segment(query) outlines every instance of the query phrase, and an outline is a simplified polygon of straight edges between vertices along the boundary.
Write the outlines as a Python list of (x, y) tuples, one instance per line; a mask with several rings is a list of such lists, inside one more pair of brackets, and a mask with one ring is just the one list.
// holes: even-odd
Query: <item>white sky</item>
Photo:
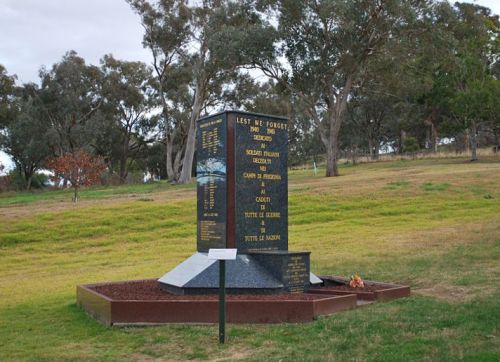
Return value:
[(138, 17), (124, 0), (0, 0), (0, 63), (5, 66), (9, 74), (17, 74), (20, 83), (38, 80), (38, 71), (42, 65), (49, 67), (60, 60), (67, 51), (74, 50), (90, 63), (97, 64), (102, 56), (109, 53), (120, 59), (150, 61), (149, 53), (141, 45), (143, 31)]
[[(111, 52), (116, 58), (126, 60), (139, 60), (150, 64), (152, 56), (141, 46), (143, 31), (138, 17), (124, 0), (0, 0), (0, 63), (6, 67), (8, 74), (17, 74), (18, 83), (38, 82), (38, 72), (42, 64), (49, 68), (60, 59), (68, 50), (74, 50), (89, 63), (98, 65), (100, 57)], [(493, 13), (500, 14), (500, 0), (481, 0), (474, 2), (492, 9)], [(0, 162), (6, 165), (12, 166), (6, 155), (0, 152)]]

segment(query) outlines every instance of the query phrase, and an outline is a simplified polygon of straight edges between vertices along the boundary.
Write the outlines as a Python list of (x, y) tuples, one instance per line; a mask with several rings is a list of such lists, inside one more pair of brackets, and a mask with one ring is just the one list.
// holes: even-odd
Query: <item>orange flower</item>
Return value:
[(353, 288), (364, 288), (364, 283), (360, 276), (356, 274), (351, 276), (351, 280), (349, 282), (349, 286)]

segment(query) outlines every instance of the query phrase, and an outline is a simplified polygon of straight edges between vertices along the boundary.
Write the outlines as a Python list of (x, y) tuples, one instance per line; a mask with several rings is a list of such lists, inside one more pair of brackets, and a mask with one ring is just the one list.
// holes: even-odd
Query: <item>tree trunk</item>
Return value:
[(471, 161), (476, 161), (478, 160), (477, 155), (477, 140), (476, 136), (477, 128), (475, 123), (474, 120), (471, 124), (470, 129), (469, 136), (471, 152)]
[(26, 182), (26, 190), (29, 191), (31, 190), (32, 180), (34, 173), (34, 167), (30, 166), (25, 166), (27, 167), (23, 167), (23, 172), (22, 170), (21, 176), (25, 178), (24, 179)]
[(120, 160), (120, 172), (119, 176), (120, 180), (119, 179), (120, 184), (125, 184), (126, 179), (128, 174), (127, 165), (127, 160), (122, 156)]
[(375, 160), (378, 160), (379, 158), (380, 145), (379, 143), (375, 143), (373, 154), (373, 158), (371, 159)]
[(380, 147), (376, 140), (374, 140), (371, 138), (370, 137), (368, 141), (369, 145), (369, 149), (370, 159), (373, 160), (378, 160), (379, 156), (379, 149)]
[(167, 134), (165, 138), (166, 144), (166, 164), (167, 178), (169, 182), (171, 182), (175, 181), (176, 176), (173, 167), (172, 157), (173, 149), (173, 139), (174, 139), (173, 135), (169, 135)]
[(72, 200), (75, 204), (78, 200), (78, 187), (74, 187), (74, 195)]
[(120, 184), (124, 184), (126, 179), (127, 179), (128, 170), (127, 169), (127, 158), (123, 153), (120, 158)]
[(357, 164), (357, 153), (358, 147), (356, 146), (351, 148), (351, 154), (352, 164), (355, 165)]
[(439, 117), (438, 109), (433, 109), (430, 115), (427, 119), (424, 120), (424, 124), (429, 125), (430, 127), (430, 132), (429, 139), (431, 147), (433, 153), (437, 153), (438, 149), (438, 132), (436, 122), (437, 124), (438, 115)]
[(406, 136), (406, 132), (403, 130), (400, 131), (399, 146), (399, 154), (403, 154), (404, 151), (403, 146), (405, 142)]
[(338, 158), (338, 138), (345, 111), (347, 104), (347, 99), (350, 94), (354, 79), (352, 75), (348, 75), (342, 92), (336, 96), (336, 100), (334, 104), (330, 101), (329, 118), (329, 135), (327, 151), (326, 173), (326, 177), (339, 176), (338, 165), (337, 166)]
[(434, 154), (438, 152), (438, 135), (437, 128), (434, 122), (432, 122), (431, 125), (431, 142)]
[(204, 100), (203, 95), (204, 91), (198, 83), (196, 86), (195, 97), (191, 114), (190, 122), (188, 132), (186, 145), (182, 167), (181, 173), (179, 179), (179, 183), (187, 183), (191, 182), (191, 175), (194, 156), (195, 149), (196, 133), (196, 121), (200, 116)]
[(182, 165), (181, 163), (182, 159), (182, 156), (184, 151), (184, 147), (182, 147), (177, 153), (175, 157), (173, 165), (173, 169), (175, 174), (175, 178), (178, 179), (179, 177)]
[(128, 174), (128, 165), (127, 161), (128, 157), (128, 150), (129, 140), (127, 139), (124, 143), (122, 147), (122, 151), (120, 159), (120, 167), (119, 165), (120, 173), (120, 184), (124, 184), (126, 180), (126, 178)]
[(338, 153), (337, 141), (338, 139), (338, 132), (336, 135), (334, 131), (334, 133), (330, 133), (329, 144), (327, 148), (326, 171), (326, 177), (339, 176), (337, 161)]
[(31, 173), (26, 179), (26, 187), (27, 191), (30, 191), (31, 189), (32, 180), (33, 174)]

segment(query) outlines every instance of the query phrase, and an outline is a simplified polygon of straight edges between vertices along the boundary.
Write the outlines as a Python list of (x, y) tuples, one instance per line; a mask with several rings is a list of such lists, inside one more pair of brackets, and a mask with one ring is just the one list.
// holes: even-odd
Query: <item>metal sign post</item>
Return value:
[(209, 249), (208, 259), (217, 260), (219, 261), (219, 343), (225, 343), (225, 325), (226, 317), (225, 294), (225, 277), (226, 273), (225, 268), (226, 265), (225, 260), (235, 260), (236, 258), (237, 249)]
[(226, 317), (225, 296), (225, 260), (221, 259), (219, 262), (219, 343), (225, 343), (225, 321)]

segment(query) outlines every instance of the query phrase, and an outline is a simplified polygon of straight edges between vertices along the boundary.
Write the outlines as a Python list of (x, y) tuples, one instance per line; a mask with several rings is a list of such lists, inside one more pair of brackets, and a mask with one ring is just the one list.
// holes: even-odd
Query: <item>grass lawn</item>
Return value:
[(75, 285), (85, 283), (159, 277), (192, 254), (196, 246), (196, 205), (194, 184), (180, 187), (159, 183), (140, 186), (83, 190), (78, 205), (72, 205), (70, 192), (51, 192), (0, 195), (0, 361), (57, 361), (61, 360), (110, 361), (214, 360), (297, 361), (375, 360), (382, 361), (444, 360), (499, 361), (500, 354), (500, 158), (486, 157), (472, 164), (464, 159), (446, 159), (382, 162), (341, 168), (342, 176), (337, 178), (314, 177), (311, 170), (290, 172), (289, 197), (289, 249), (294, 250), (311, 250), (311, 269), (318, 274), (348, 275), (358, 272), (363, 278), (411, 285), (413, 297), (373, 305), (323, 318), (309, 324), (255, 325), (228, 325), (226, 346), (218, 346), (217, 325), (201, 326), (179, 325), (142, 328), (106, 328), (84, 314), (75, 304)]

